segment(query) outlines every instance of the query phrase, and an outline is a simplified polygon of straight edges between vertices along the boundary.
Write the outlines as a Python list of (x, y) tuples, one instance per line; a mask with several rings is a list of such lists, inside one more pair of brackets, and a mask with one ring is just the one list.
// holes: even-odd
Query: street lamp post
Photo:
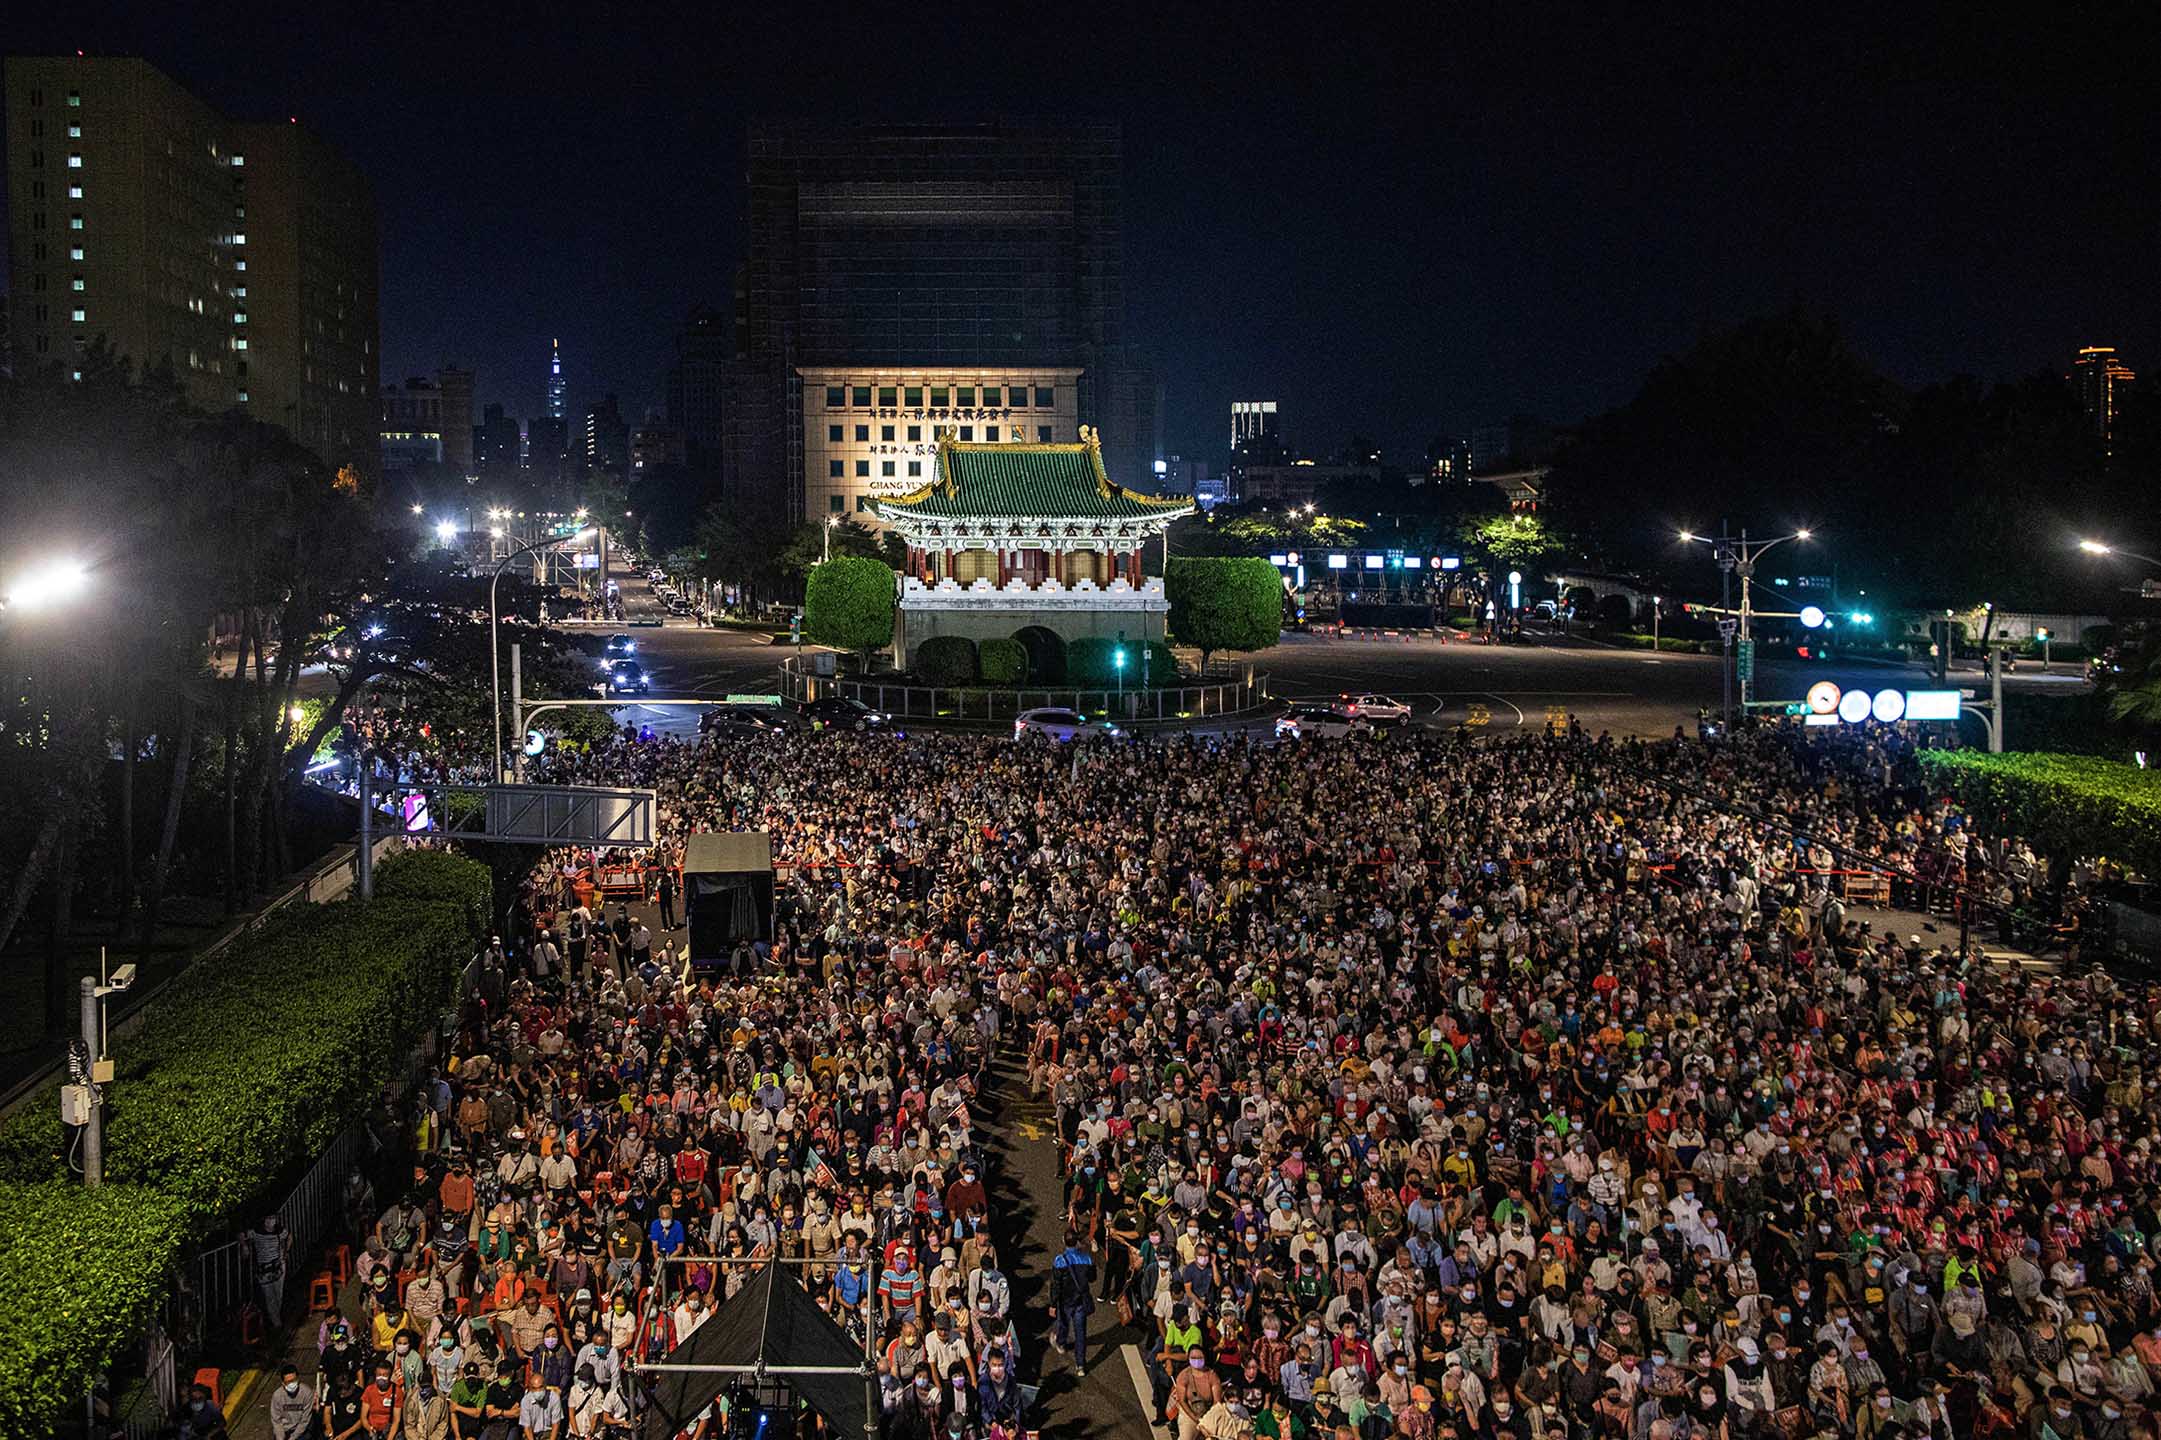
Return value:
[(1661, 596), (1653, 595), (1654, 642), (1654, 656), (1660, 651), (1659, 629), (1660, 625)]
[(1741, 708), (1745, 714), (1750, 703), (1753, 687), (1752, 584), (1754, 567), (1762, 555), (1777, 545), (1790, 540), (1809, 541), (1813, 533), (1805, 528), (1783, 535), (1751, 543), (1745, 527), (1738, 539), (1723, 535), (1715, 539), (1685, 531), (1679, 533), (1684, 542), (1701, 541), (1712, 546), (1718, 563), (1722, 569), (1739, 576), (1741, 583), (1741, 597), (1738, 615), (1739, 658), (1738, 671)]
[(822, 563), (829, 563), (831, 558), (830, 549), (832, 531), (840, 522), (840, 517), (828, 516), (825, 522), (822, 535), (823, 541), (823, 547)]
[(2120, 556), (2161, 568), (2161, 561), (2149, 556), (2090, 539), (2081, 539), (2078, 543), (2078, 548), (2090, 554), (2105, 556)]
[(490, 581), (490, 623), (491, 679), (494, 715), (493, 734), (493, 782), (501, 782), (504, 773), (501, 722), (502, 717), (497, 596), (499, 581), (509, 565), (526, 553), (557, 544), (580, 541), (585, 538), (590, 530), (582, 530), (566, 536), (544, 537), (510, 552), (496, 565)]

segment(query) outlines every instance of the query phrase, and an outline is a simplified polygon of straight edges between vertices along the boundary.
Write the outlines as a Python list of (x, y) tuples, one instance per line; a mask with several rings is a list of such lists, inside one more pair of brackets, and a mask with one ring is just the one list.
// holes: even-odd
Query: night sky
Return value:
[(2001, 7), (1539, 6), (1406, 8), (1395, 23), (1370, 7), (1153, 8), (1142, 18), (1102, 5), (713, 6), (760, 20), (624, 6), (635, 21), (567, 27), (502, 6), (462, 19), (448, 6), (372, 7), (350, 24), (324, 7), (111, 6), (33, 7), (0, 36), (12, 52), (140, 53), (231, 114), (299, 114), (372, 175), (382, 228), (384, 379), (456, 362), (477, 368), (479, 395), (523, 416), (539, 410), (549, 337), (562, 337), (574, 408), (612, 389), (632, 416), (657, 403), (669, 335), (695, 302), (726, 306), (738, 244), (743, 122), (753, 114), (940, 120), (1035, 114), (1110, 117), (1125, 123), (1128, 324), (1165, 379), (1167, 449), (1218, 458), (1232, 398), (1278, 399), (1293, 444), (1320, 453), (1362, 433), (1394, 459), (1414, 460), (1430, 436), (1526, 412), (1565, 422), (1627, 399), (1650, 366), (1705, 331), (1798, 299), (1838, 315), (1865, 356), (1901, 382), (2062, 369), (2080, 343), (2116, 343), (2138, 369), (2161, 368), (2161, 228), (2151, 85), (2161, 31), (2148, 4)]

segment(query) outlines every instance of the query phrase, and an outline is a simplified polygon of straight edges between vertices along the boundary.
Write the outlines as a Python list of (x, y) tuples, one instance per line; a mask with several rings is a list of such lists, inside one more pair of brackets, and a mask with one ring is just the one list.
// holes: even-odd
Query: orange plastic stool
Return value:
[(209, 1389), (213, 1405), (222, 1409), (222, 1389), (220, 1368), (213, 1366), (199, 1368), (194, 1374), (193, 1384)]
[(341, 1288), (350, 1281), (352, 1274), (352, 1246), (348, 1244), (341, 1244), (329, 1249), (326, 1253), (326, 1257), (335, 1274), (337, 1285)]
[(337, 1282), (333, 1273), (327, 1269), (315, 1275), (311, 1282), (309, 1308), (311, 1314), (324, 1311), (335, 1311), (337, 1307)]

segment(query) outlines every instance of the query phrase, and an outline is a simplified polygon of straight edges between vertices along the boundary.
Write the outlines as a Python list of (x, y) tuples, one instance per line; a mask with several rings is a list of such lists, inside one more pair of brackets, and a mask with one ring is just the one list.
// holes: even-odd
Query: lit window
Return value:
[(84, 187), (78, 184), (74, 184), (69, 186), (68, 198), (76, 200), (84, 199), (85, 195)]
[(878, 404), (882, 407), (894, 407), (897, 403), (897, 387), (885, 386), (878, 389)]
[(241, 403), (247, 403), (250, 398), (249, 393), (245, 390), (239, 390), (236, 396), (237, 401)]
[(231, 289), (231, 294), (234, 298), (245, 299), (248, 293), (246, 286), (236, 286)]
[(959, 437), (962, 442), (972, 442), (973, 438), (973, 425), (962, 425), (959, 430)]
[(866, 459), (855, 461), (855, 473), (857, 477), (867, 478), (870, 473), (870, 462)]
[(85, 229), (84, 217), (80, 214), (72, 214), (69, 227), (73, 231), (81, 231)]
[(79, 324), (86, 322), (86, 310), (81, 307), (75, 307), (72, 312), (72, 321)]
[(891, 442), (895, 440), (896, 428), (892, 424), (881, 425), (881, 433), (880, 437), (882, 442)]
[(86, 291), (86, 282), (85, 277), (78, 275), (71, 278), (71, 289), (76, 292), (80, 293)]
[(922, 462), (917, 460), (907, 461), (907, 474), (912, 478), (920, 477), (922, 473)]
[(80, 382), (83, 377), (83, 372), (79, 369), (73, 369), (70, 373), (70, 379), (74, 382)]
[(844, 476), (844, 460), (834, 459), (829, 462), (829, 478), (840, 478)]
[(1000, 438), (1000, 427), (996, 425), (990, 425), (985, 427), (985, 439), (990, 442), (997, 442)]
[(1037, 425), (1036, 430), (1038, 443), (1050, 443), (1052, 436), (1052, 427), (1048, 425)]
[(70, 250), (70, 259), (73, 261), (82, 261), (85, 257), (85, 248), (81, 246), (73, 246)]
[(852, 403), (854, 407), (867, 408), (871, 405), (871, 388), (867, 386), (855, 386), (852, 390)]
[(1035, 408), (1051, 408), (1055, 403), (1053, 389), (1045, 387), (1035, 387), (1034, 392)]
[(826, 404), (828, 408), (842, 408), (845, 404), (845, 387), (836, 385), (826, 387)]
[(909, 386), (904, 388), (905, 404), (912, 407), (921, 406), (923, 402), (923, 390), (921, 386)]
[(854, 427), (854, 439), (861, 443), (868, 443), (870, 436), (869, 431), (870, 427), (866, 424), (859, 424)]
[(75, 153), (71, 152), (68, 157), (68, 168), (73, 169), (79, 169), (83, 168), (83, 156), (79, 153)]
[(245, 272), (247, 269), (247, 263), (245, 259), (236, 259), (234, 267), (237, 272)]
[(67, 103), (70, 108), (80, 108), (81, 102), (80, 92), (76, 91), (69, 91), (67, 97)]
[(960, 407), (972, 407), (975, 403), (975, 389), (971, 386), (960, 386), (955, 389), (955, 404)]
[(238, 351), (243, 351), (247, 349), (249, 342), (245, 337), (235, 337), (233, 340), (233, 348)]
[(893, 477), (896, 473), (896, 462), (891, 460), (883, 460), (881, 464), (881, 477)]
[(922, 427), (918, 424), (911, 424), (906, 427), (906, 439), (911, 442), (920, 442), (922, 438)]
[(843, 438), (843, 426), (836, 424), (829, 424), (827, 430), (829, 443), (840, 443)]
[(997, 387), (983, 387), (983, 404), (987, 407), (995, 407), (1001, 405), (1001, 389)]
[(244, 167), (245, 163), (245, 156), (238, 154), (230, 156), (230, 165), (236, 168)]
[(239, 325), (246, 324), (248, 318), (246, 312), (236, 312), (233, 316), (233, 323)]
[(243, 232), (236, 232), (231, 238), (231, 243), (236, 246), (244, 246), (247, 242), (247, 235)]
[(82, 135), (82, 126), (78, 123), (71, 123), (68, 127), (68, 138), (75, 139), (80, 139)]

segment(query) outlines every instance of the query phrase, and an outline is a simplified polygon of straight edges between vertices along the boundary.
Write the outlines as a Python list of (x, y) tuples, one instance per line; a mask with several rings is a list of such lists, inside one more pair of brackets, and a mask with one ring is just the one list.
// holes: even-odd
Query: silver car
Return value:
[(1074, 710), (1057, 707), (1044, 707), (1021, 712), (1014, 720), (1014, 739), (1019, 740), (1031, 735), (1037, 735), (1061, 742), (1078, 738), (1117, 737), (1124, 732), (1108, 721), (1091, 720)]

